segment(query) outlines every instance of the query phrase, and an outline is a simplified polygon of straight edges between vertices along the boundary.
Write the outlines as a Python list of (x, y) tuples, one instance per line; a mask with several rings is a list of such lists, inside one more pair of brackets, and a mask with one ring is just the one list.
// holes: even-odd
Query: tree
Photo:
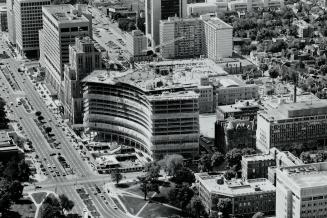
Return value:
[(211, 166), (214, 167), (218, 167), (222, 162), (223, 164), (224, 159), (224, 155), (220, 152), (216, 152), (212, 155), (211, 160)]
[(74, 206), (74, 202), (67, 197), (66, 195), (62, 194), (60, 196), (59, 194), (59, 199), (61, 207), (63, 212), (66, 211), (68, 212), (72, 210)]
[(121, 30), (126, 31), (131, 31), (136, 29), (135, 22), (136, 21), (126, 18), (119, 18), (118, 21), (118, 26)]
[(42, 116), (38, 116), (38, 119), (40, 122), (44, 120), (44, 117)]
[(276, 33), (275, 31), (267, 28), (263, 28), (258, 31), (256, 40), (258, 41), (262, 41), (268, 39), (272, 39), (270, 38), (275, 37)]
[(17, 158), (12, 158), (7, 164), (5, 170), (3, 172), (4, 177), (5, 177), (10, 180), (16, 180), (14, 179), (18, 178), (18, 162)]
[(28, 164), (26, 163), (24, 159), (20, 159), (19, 157), (14, 157), (7, 163), (6, 167), (3, 172), (3, 176), (9, 179), (10, 180), (17, 180), (21, 182), (25, 182), (29, 180), (29, 177), (31, 174)]
[(5, 193), (4, 195), (0, 197), (0, 213), (4, 213), (6, 211), (10, 209), (12, 202), (11, 204), (11, 200), (10, 197), (8, 193)]
[(35, 114), (37, 117), (41, 116), (41, 112), (40, 111), (36, 111)]
[(247, 155), (251, 155), (256, 153), (256, 151), (252, 148), (246, 147), (248, 148), (244, 148), (241, 150), (242, 156)]
[(191, 210), (192, 214), (194, 214), (196, 218), (199, 218), (200, 216), (204, 211), (204, 207), (200, 198), (198, 197), (200, 196), (193, 196), (191, 200), (189, 206), (190, 208), (190, 212)]
[(268, 65), (264, 63), (262, 63), (259, 65), (259, 69), (264, 72), (268, 70)]
[(144, 194), (144, 199), (145, 201), (148, 193), (148, 192), (153, 191), (160, 193), (159, 188), (159, 184), (158, 179), (160, 175), (159, 173), (160, 171), (160, 166), (155, 162), (150, 162), (145, 165), (144, 170), (146, 172), (145, 175), (138, 177), (138, 179), (140, 183), (140, 188), (141, 190)]
[(236, 166), (236, 169), (239, 169), (240, 168), (240, 164), (242, 157), (242, 153), (240, 149), (235, 148), (227, 152), (225, 156), (229, 166), (232, 167)]
[(312, 161), (310, 155), (310, 153), (308, 152), (303, 152), (300, 154), (300, 158), (305, 164), (313, 162)]
[(160, 161), (159, 162), (160, 165), (163, 166), (164, 169), (169, 176), (175, 176), (176, 172), (182, 168), (183, 164), (183, 158), (182, 156), (177, 154), (172, 154), (174, 155), (167, 155)]
[(220, 198), (217, 205), (217, 208), (219, 212), (222, 212), (223, 216), (224, 217), (228, 217), (229, 215), (232, 211), (232, 204), (231, 199), (227, 198)]
[(273, 79), (277, 78), (279, 75), (279, 70), (275, 67), (273, 67), (269, 69), (269, 76)]
[(16, 202), (22, 197), (23, 189), (23, 185), (17, 180), (16, 180), (11, 183), (8, 192), (9, 190), (11, 200), (15, 202)]
[(123, 177), (119, 170), (117, 169), (116, 169), (111, 172), (111, 176), (112, 180), (116, 182), (117, 186), (118, 185), (120, 181), (121, 181)]
[(210, 154), (206, 154), (202, 156), (199, 161), (199, 166), (198, 166), (200, 171), (205, 172), (210, 171), (212, 170), (211, 163), (211, 156)]
[(45, 199), (40, 209), (41, 218), (58, 218), (62, 217), (63, 213), (59, 200), (54, 195), (50, 194)]
[(325, 156), (326, 156), (325, 152), (320, 150), (320, 152), (319, 150), (316, 154), (316, 161), (319, 162), (323, 162), (325, 160)]
[(264, 218), (264, 213), (260, 212), (255, 213), (252, 217), (253, 218)]
[(149, 192), (151, 187), (150, 186), (150, 185), (149, 181), (145, 178), (147, 177), (138, 177), (140, 184), (140, 190), (143, 192), (144, 196), (144, 200), (146, 200), (148, 192)]
[(320, 74), (324, 75), (324, 77), (327, 73), (327, 65), (325, 64), (321, 66), (320, 67), (320, 71), (319, 69)]
[(146, 173), (146, 177), (150, 180), (157, 180), (160, 175), (159, 172), (160, 174), (160, 166), (155, 162), (150, 162), (145, 165), (144, 170)]
[(10, 187), (10, 184), (8, 180), (2, 177), (0, 179), (0, 213), (2, 213), (10, 208), (11, 204), (11, 196), (9, 191), (8, 191)]
[(3, 177), (3, 172), (5, 168), (5, 164), (4, 166), (3, 162), (0, 162), (0, 177)]
[(64, 217), (65, 212), (67, 212), (71, 211), (74, 206), (74, 202), (70, 200), (67, 196), (63, 194), (59, 195), (59, 197), (58, 198), (52, 194), (49, 194), (45, 199), (40, 209), (41, 218), (60, 218)]
[(168, 191), (168, 200), (170, 203), (171, 204), (177, 207), (179, 207), (183, 209), (183, 210), (186, 209), (186, 208), (194, 194), (193, 190), (188, 187), (189, 186), (183, 185), (178, 185), (174, 188), (173, 188)]
[(1, 98), (0, 99), (0, 129), (8, 129), (9, 119), (8, 120), (7, 115), (5, 109), (5, 105), (6, 105), (5, 101)]
[(25, 161), (26, 160), (21, 160), (18, 165), (18, 177), (17, 179), (22, 182), (24, 182), (28, 181), (31, 174), (31, 173), (30, 169), (28, 165)]
[(195, 177), (193, 173), (190, 169), (184, 167), (180, 169), (179, 169), (176, 173), (173, 179), (173, 181), (179, 184), (185, 183), (192, 184), (194, 181), (195, 183)]
[(289, 29), (289, 35), (291, 36), (298, 37), (298, 27), (294, 25), (292, 25)]
[(284, 41), (277, 41), (277, 42), (270, 45), (267, 50), (269, 52), (275, 53), (280, 52), (283, 50), (287, 49), (287, 43)]
[(224, 174), (225, 179), (227, 180), (231, 180), (231, 179), (236, 177), (237, 175), (237, 173), (235, 171), (231, 170), (227, 170)]
[(148, 199), (147, 198), (147, 196), (150, 191), (154, 191), (160, 194), (158, 181), (151, 181), (148, 177), (144, 176), (139, 176), (138, 179), (140, 183), (140, 188), (144, 195), (144, 200)]
[(52, 128), (50, 127), (46, 127), (45, 130), (46, 133), (48, 134), (52, 132)]

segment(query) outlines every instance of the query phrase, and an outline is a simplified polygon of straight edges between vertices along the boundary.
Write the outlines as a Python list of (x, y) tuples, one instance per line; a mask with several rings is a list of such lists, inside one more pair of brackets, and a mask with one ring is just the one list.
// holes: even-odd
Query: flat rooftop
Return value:
[(152, 63), (149, 65), (144, 65), (142, 70), (128, 70), (124, 72), (100, 70), (95, 71), (84, 79), (85, 82), (91, 82), (107, 84), (114, 84), (119, 82), (131, 84), (145, 91), (158, 90), (167, 90), (173, 88), (196, 87), (201, 86), (201, 79), (208, 78), (213, 83), (217, 83), (221, 80), (224, 86), (234, 86), (243, 85), (245, 84), (234, 76), (229, 76), (222, 68), (209, 61), (204, 60), (200, 61), (190, 61), (167, 61), (156, 63)]
[(50, 2), (50, 0), (19, 0), (17, 1), (22, 3), (25, 2)]
[(221, 176), (209, 175), (206, 173), (196, 173), (196, 177), (209, 192), (214, 193), (221, 195), (232, 196), (237, 196), (248, 195), (256, 193), (259, 194), (269, 192), (275, 192), (275, 186), (271, 182), (266, 179), (262, 178), (258, 179), (252, 179), (244, 181), (241, 179), (224, 180), (223, 184), (218, 184), (217, 179), (221, 179)]
[(168, 17), (168, 19), (164, 20), (160, 20), (160, 23), (169, 23), (180, 22), (180, 21), (185, 23), (186, 22), (200, 22), (201, 20), (201, 19), (197, 17), (191, 18), (186, 18), (172, 17)]
[(198, 98), (199, 94), (197, 94), (193, 91), (181, 91), (177, 92), (162, 92), (164, 93), (149, 96), (148, 98), (150, 101), (161, 100), (173, 100), (173, 101), (177, 99), (182, 99), (186, 100), (189, 99), (193, 99)]
[(195, 8), (200, 7), (198, 8), (203, 7), (211, 7), (215, 8), (218, 6), (214, 3), (208, 2), (202, 2), (200, 3), (193, 3), (187, 4), (187, 7)]
[(225, 105), (217, 106), (217, 110), (218, 110), (224, 113), (238, 112), (242, 111), (242, 109), (256, 108), (260, 108), (260, 106), (257, 101), (253, 100), (241, 100), (243, 101), (238, 101), (234, 104), (230, 105)]
[(43, 6), (43, 9), (50, 13), (53, 18), (59, 23), (71, 23), (85, 21), (85, 22), (89, 22), (89, 20), (81, 13), (87, 13), (87, 11), (86, 11), (81, 8), (81, 11), (79, 12), (76, 7), (73, 6), (69, 4), (62, 4), (58, 5), (55, 5)]
[(222, 29), (232, 29), (234, 28), (230, 25), (226, 23), (220, 19), (215, 17), (209, 19), (205, 19), (205, 23), (213, 27), (213, 28), (221, 30)]
[(327, 162), (323, 162), (321, 163), (317, 163), (301, 165), (280, 168), (280, 172), (285, 175), (291, 180), (292, 180), (294, 184), (301, 188), (305, 188), (318, 187), (324, 186), (327, 187)]
[(278, 104), (273, 107), (266, 108), (264, 111), (260, 111), (259, 113), (267, 118), (271, 120), (281, 120), (294, 118), (299, 117), (311, 116), (320, 115), (327, 115), (327, 100), (312, 100), (314, 101), (294, 102), (284, 102), (282, 101)]
[(274, 159), (273, 155), (269, 154), (257, 154), (253, 155), (246, 155), (242, 156), (242, 161), (244, 160), (249, 162), (256, 161), (274, 160), (275, 158)]

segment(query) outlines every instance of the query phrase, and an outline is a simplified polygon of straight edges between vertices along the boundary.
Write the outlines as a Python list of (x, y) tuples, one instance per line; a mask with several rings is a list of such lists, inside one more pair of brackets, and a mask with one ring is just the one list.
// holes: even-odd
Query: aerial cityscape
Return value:
[(327, 0), (0, 0), (0, 218), (281, 218), (327, 218)]

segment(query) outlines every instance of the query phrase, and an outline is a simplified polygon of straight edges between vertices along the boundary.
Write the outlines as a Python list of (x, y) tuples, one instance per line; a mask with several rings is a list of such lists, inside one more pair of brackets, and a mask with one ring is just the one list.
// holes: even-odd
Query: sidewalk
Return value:
[[(51, 191), (32, 191), (28, 192), (28, 195), (36, 207), (35, 218), (38, 218), (39, 216), (40, 209), (42, 205), (45, 198), (51, 193), (55, 195), (56, 197), (57, 195), (57, 194)], [(39, 203), (37, 203), (32, 195), (32, 194), (37, 193), (42, 193), (42, 192), (46, 193), (46, 194), (43, 200)]]
[[(106, 190), (110, 190), (109, 194), (108, 192), (109, 197), (113, 197), (116, 199), (126, 212), (127, 214), (135, 217), (139, 217), (139, 216), (142, 212), (148, 205), (151, 202), (157, 203), (163, 206), (175, 209), (175, 210), (182, 211), (181, 209), (165, 203), (157, 202), (151, 200), (146, 201), (145, 203), (139, 211), (135, 213), (135, 215), (129, 213), (126, 206), (121, 200), (119, 197), (120, 196), (127, 196), (136, 198), (144, 200), (144, 196), (139, 195), (135, 193), (129, 192), (128, 190), (124, 190), (120, 189), (115, 186), (115, 183), (108, 183), (104, 185)], [(122, 180), (121, 183), (126, 183), (135, 182), (135, 180), (133, 179), (128, 179), (126, 180)], [(157, 195), (157, 193), (153, 193), (152, 196), (148, 196), (151, 198), (152, 198)]]

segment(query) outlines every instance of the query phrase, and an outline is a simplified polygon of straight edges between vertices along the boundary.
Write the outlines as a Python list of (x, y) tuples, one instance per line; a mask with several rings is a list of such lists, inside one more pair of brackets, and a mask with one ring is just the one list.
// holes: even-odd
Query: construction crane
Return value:
[[(153, 48), (153, 52), (155, 53), (155, 51), (159, 48), (161, 48), (173, 43), (177, 41), (181, 40), (185, 38), (183, 35), (182, 37), (178, 37), (172, 40), (167, 41), (162, 43), (158, 45)], [(146, 49), (144, 50), (142, 51), (145, 52), (149, 51), (150, 50)]]

